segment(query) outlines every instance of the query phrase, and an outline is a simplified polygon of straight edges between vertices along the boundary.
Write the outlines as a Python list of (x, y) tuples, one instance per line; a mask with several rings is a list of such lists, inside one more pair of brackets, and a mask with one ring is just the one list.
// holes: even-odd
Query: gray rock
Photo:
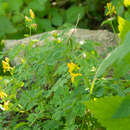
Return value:
[[(107, 47), (116, 46), (119, 41), (118, 37), (113, 34), (113, 33), (106, 30), (95, 30), (79, 29), (73, 29), (69, 30), (66, 34), (68, 35), (68, 37), (74, 36), (77, 40), (78, 41), (89, 40), (93, 40), (95, 42), (101, 43), (101, 46), (95, 47), (97, 48), (97, 52), (100, 54), (101, 54), (105, 51)], [(12, 48), (16, 45), (21, 44), (28, 44), (30, 39), (28, 38), (23, 38), (25, 39), (15, 40), (6, 40), (5, 43), (5, 50), (8, 50)], [(47, 32), (39, 34), (32, 36), (31, 35), (31, 40), (36, 40), (41, 38), (41, 36), (45, 35), (47, 33), (51, 34), (55, 33), (61, 33), (62, 31), (57, 30), (55, 31)], [(36, 45), (40, 45), (44, 44), (44, 39), (43, 41), (39, 41)], [(50, 35), (49, 39), (52, 40), (53, 40), (53, 39), (52, 35)]]

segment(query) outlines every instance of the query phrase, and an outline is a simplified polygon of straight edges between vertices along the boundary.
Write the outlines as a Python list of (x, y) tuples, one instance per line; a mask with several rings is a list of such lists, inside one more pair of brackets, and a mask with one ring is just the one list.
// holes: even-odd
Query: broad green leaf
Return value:
[(18, 23), (23, 22), (24, 18), (23, 15), (19, 14), (17, 14), (13, 16), (12, 19), (13, 23)]
[(126, 12), (125, 10), (125, 15), (124, 16), (126, 20), (130, 21), (130, 7)]
[(36, 21), (38, 25), (38, 28), (42, 33), (44, 29), (44, 31), (49, 31), (53, 29), (53, 26), (52, 28), (51, 23), (49, 19), (44, 19), (36, 18)]
[(31, 0), (31, 1), (28, 6), (28, 8), (31, 8), (36, 11), (44, 11), (48, 8), (45, 7), (47, 7), (46, 4), (50, 1), (46, 0)]
[(119, 107), (116, 111), (113, 116), (113, 118), (121, 118), (130, 117), (130, 96), (127, 96), (121, 103)]
[(23, 0), (16, 0), (18, 1), (14, 0), (8, 0), (9, 9), (12, 11), (19, 11), (21, 7), (23, 4)]
[(75, 23), (77, 21), (78, 17), (81, 19), (82, 19), (85, 14), (85, 8), (84, 7), (72, 6), (66, 11), (66, 22), (73, 23)]
[(94, 0), (87, 0), (88, 7), (88, 11), (91, 12), (96, 12), (96, 8), (97, 10), (96, 5), (96, 1)]
[(61, 122), (59, 123), (58, 121), (52, 120), (47, 120), (44, 125), (45, 130), (51, 130), (53, 127), (53, 129), (57, 129), (59, 126)]
[(1, 0), (0, 2), (0, 15), (4, 15), (5, 13), (5, 9), (4, 11), (3, 5), (6, 3), (6, 6), (8, 6), (8, 3), (6, 1), (4, 4)]
[(0, 35), (2, 35), (16, 32), (16, 30), (13, 26), (12, 24), (7, 17), (3, 16), (0, 16)]
[(121, 18), (123, 17), (118, 16), (118, 22), (119, 26), (118, 27), (119, 31), (119, 35), (123, 43), (124, 41), (124, 39), (126, 35), (128, 32), (129, 30), (130, 32), (130, 22), (125, 20), (126, 19)]
[[(125, 75), (129, 73), (130, 69), (130, 51), (123, 59), (118, 62), (117, 61), (114, 65), (114, 76), (119, 77), (125, 76)], [(123, 68), (123, 69), (122, 70), (122, 68)]]
[(51, 10), (52, 20), (52, 24), (56, 26), (59, 26), (63, 24), (63, 18), (60, 14), (57, 9), (53, 8)]
[(100, 65), (96, 73), (96, 77), (98, 77), (102, 75), (109, 66), (113, 64), (116, 60), (120, 60), (121, 59), (130, 52), (130, 31), (129, 31), (126, 36), (125, 39), (124, 44), (123, 44), (118, 47), (107, 56)]
[(110, 96), (112, 97), (107, 97), (96, 99), (96, 101), (89, 101), (85, 104), (87, 104), (87, 107), (98, 121), (102, 124), (101, 125), (107, 128), (107, 130), (129, 130), (130, 128), (130, 123), (129, 125), (130, 119), (130, 118), (119, 118), (117, 119), (113, 118), (113, 115), (117, 110), (124, 98), (123, 97), (115, 96)]

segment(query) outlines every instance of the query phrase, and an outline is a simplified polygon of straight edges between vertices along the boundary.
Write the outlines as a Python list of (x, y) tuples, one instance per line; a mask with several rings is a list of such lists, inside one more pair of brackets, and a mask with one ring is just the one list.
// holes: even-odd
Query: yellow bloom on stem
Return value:
[(124, 0), (124, 4), (126, 8), (127, 7), (130, 6), (130, 0)]
[(12, 67), (10, 67), (9, 60), (8, 58), (5, 58), (5, 60), (6, 61), (2, 60), (3, 70), (4, 72), (12, 70)]
[(32, 22), (32, 19), (28, 18), (30, 17), (25, 16), (25, 21), (28, 22)]
[(77, 65), (72, 62), (70, 63), (67, 64), (67, 65), (69, 69), (68, 72), (70, 73), (71, 77), (71, 81), (74, 82), (75, 78), (75, 77), (83, 75), (79, 73), (73, 73), (73, 70), (76, 69), (80, 69)]
[(7, 97), (7, 94), (2, 91), (0, 91), (0, 98), (3, 99), (5, 97)]
[(74, 69), (80, 69), (77, 65), (72, 62), (70, 63), (67, 64), (67, 65), (69, 69), (69, 72), (72, 73)]
[(83, 74), (79, 73), (71, 73), (71, 81), (74, 82), (74, 80), (77, 76), (81, 76)]
[(5, 101), (7, 102), (4, 102), (4, 108), (6, 112), (8, 109), (9, 101)]
[(106, 14), (106, 16), (110, 15), (111, 17), (112, 14), (116, 14), (117, 13), (114, 5), (113, 7), (111, 3), (107, 3), (107, 7), (108, 11)]
[(32, 10), (32, 9), (29, 10), (31, 18), (34, 19), (35, 17), (35, 15), (33, 11)]

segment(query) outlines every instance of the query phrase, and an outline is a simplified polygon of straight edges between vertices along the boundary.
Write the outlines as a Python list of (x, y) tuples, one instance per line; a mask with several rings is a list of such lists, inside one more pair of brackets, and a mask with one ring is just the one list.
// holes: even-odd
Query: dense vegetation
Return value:
[[(0, 38), (19, 38), (24, 37), (24, 34), (26, 34), (28, 30), (26, 28), (24, 17), (24, 16), (29, 15), (28, 9), (29, 11), (30, 7), (34, 12), (36, 16), (35, 21), (38, 25), (37, 31), (33, 31), (33, 33), (39, 33), (44, 31), (48, 31), (59, 28), (66, 28), (66, 27), (75, 25), (77, 19), (79, 14), (80, 14), (80, 20), (78, 26), (78, 27), (83, 28), (95, 29), (100, 28), (108, 28), (107, 26), (101, 27), (100, 25), (102, 21), (106, 19), (105, 15), (107, 11), (107, 9), (105, 10), (107, 2), (110, 2), (107, 0), (0, 0)], [(125, 8), (124, 9), (123, 0), (112, 0), (112, 3), (115, 7), (117, 13), (115, 14), (122, 16), (126, 19), (130, 20), (130, 10)], [(116, 20), (112, 22), (116, 25)]]
[[(111, 3), (106, 0), (102, 1), (98, 0), (88, 0), (84, 1), (80, 0), (58, 0), (54, 1), (44, 0), (11, 0), (0, 0), (0, 35), (1, 39), (6, 38), (20, 38), (24, 36), (29, 37), (34, 33), (38, 33), (55, 29), (62, 29), (62, 33), (56, 33), (43, 35), (40, 40), (44, 40), (44, 45), (38, 45), (36, 40), (30, 40), (28, 44), (20, 44), (7, 51), (4, 50), (0, 52), (1, 65), (0, 74), (0, 130), (51, 130), (130, 130), (130, 69), (130, 0), (112, 0)], [(101, 28), (101, 24), (103, 27), (113, 31), (115, 35), (118, 34), (120, 41), (117, 47), (112, 50), (106, 58), (101, 55), (99, 55), (95, 47), (100, 44), (89, 40), (77, 42), (75, 38), (71, 35), (68, 35), (68, 31), (73, 27), (80, 27), (94, 29)], [(15, 58), (19, 58), (20, 63), (13, 65)], [(4, 44), (2, 39), (1, 44), (1, 48)]]

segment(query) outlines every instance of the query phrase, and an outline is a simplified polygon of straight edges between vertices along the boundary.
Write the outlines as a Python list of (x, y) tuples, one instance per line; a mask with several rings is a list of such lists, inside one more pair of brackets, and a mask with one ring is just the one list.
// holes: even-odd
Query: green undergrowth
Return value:
[[(118, 25), (120, 41), (121, 41), (116, 48), (111, 51), (105, 58), (99, 55), (95, 48), (98, 44), (96, 42), (87, 40), (77, 42), (75, 38), (69, 34), (67, 29), (60, 33), (56, 33), (44, 35), (37, 41), (30, 40), (28, 44), (20, 44), (16, 46), (8, 51), (3, 51), (1, 55), (2, 63), (1, 68), (3, 68), (0, 78), (0, 129), (19, 130), (130, 130), (130, 74), (130, 22), (122, 17), (118, 16)], [(45, 42), (41, 45), (36, 43), (40, 40)], [(33, 21), (33, 15), (31, 17)], [(7, 53), (9, 58), (7, 58)]]
[[(98, 54), (95, 49), (95, 47), (97, 44), (91, 41), (84, 41), (76, 42), (74, 38), (63, 35), (53, 34), (54, 40), (49, 40), (49, 36), (42, 36), (42, 39), (44, 39), (44, 45), (33, 47), (36, 43), (32, 41), (27, 45), (22, 44), (17, 46), (8, 52), (10, 61), (12, 61), (17, 57), (20, 61), (15, 67), (13, 74), (9, 76), (4, 76), (0, 79), (1, 88), (8, 96), (3, 100), (10, 100), (8, 111), (1, 111), (0, 115), (0, 123), (1, 129), (4, 128), (18, 130), (26, 129), (29, 130), (36, 130), (40, 129), (51, 130), (59, 130), (63, 129), (67, 130), (84, 129), (108, 129), (112, 130), (119, 129), (117, 130), (129, 129), (130, 127), (128, 122), (130, 121), (129, 116), (130, 116), (129, 107), (129, 91), (130, 93), (129, 84), (130, 84), (129, 79), (128, 70), (130, 66), (129, 61), (129, 56), (130, 48), (128, 43), (130, 35), (130, 32), (128, 32), (125, 38), (124, 43), (111, 52), (109, 56), (102, 61), (102, 59)], [(78, 68), (73, 70), (74, 74), (80, 73), (81, 75), (74, 77), (74, 81), (72, 81), (72, 73), (70, 73), (68, 64), (72, 63)], [(96, 83), (92, 86), (93, 81)], [(22, 51), (22, 55), (18, 54)]]

